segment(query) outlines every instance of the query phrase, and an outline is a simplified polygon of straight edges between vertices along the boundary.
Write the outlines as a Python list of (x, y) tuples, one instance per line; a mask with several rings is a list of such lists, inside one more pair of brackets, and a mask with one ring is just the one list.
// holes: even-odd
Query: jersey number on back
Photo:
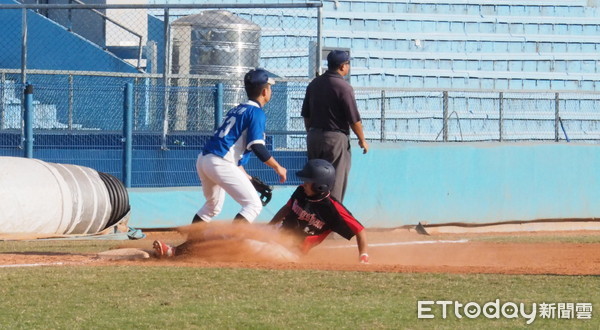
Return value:
[(219, 138), (222, 138), (227, 135), (235, 123), (236, 121), (236, 117), (232, 116), (228, 118), (227, 118), (218, 133)]

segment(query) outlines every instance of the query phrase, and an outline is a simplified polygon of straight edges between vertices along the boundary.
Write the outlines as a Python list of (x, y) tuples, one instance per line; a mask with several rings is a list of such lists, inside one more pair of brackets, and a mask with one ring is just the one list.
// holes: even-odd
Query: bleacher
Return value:
[[(336, 0), (323, 2), (323, 46), (327, 48), (349, 48), (352, 53), (351, 82), (356, 87), (416, 88), (437, 89), (509, 90), (600, 91), (600, 11), (597, 0), (547, 0), (537, 1), (515, 0), (438, 0)], [(235, 8), (230, 10), (261, 26), (260, 65), (282, 77), (310, 79), (315, 44), (314, 39), (317, 27), (317, 10), (292, 11), (266, 10), (255, 10), (251, 8)], [(173, 4), (198, 3), (198, 0), (150, 0), (149, 4)], [(257, 0), (252, 3), (279, 4), (278, 0)], [(247, 4), (248, 0), (230, 0), (222, 3)]]
[[(357, 1), (340, 2), (338, 9), (332, 12), (331, 21), (325, 20), (326, 45), (351, 48), (356, 59), (352, 69), (355, 84), (359, 86), (371, 86), (389, 82), (398, 87), (493, 89), (574, 90), (598, 90), (600, 77), (598, 70), (600, 43), (599, 33), (600, 19), (596, 8), (586, 7), (586, 2), (566, 1), (527, 2), (507, 1), (503, 3), (454, 1), (435, 4), (430, 1), (391, 6), (392, 11), (356, 13)], [(359, 31), (368, 33), (369, 39), (377, 40), (381, 47), (359, 47), (364, 41), (354, 42)], [(343, 26), (348, 18), (352, 27), (350, 32)], [(400, 13), (395, 10), (403, 8), (408, 12)], [(345, 12), (344, 7), (355, 12)]]
[[(600, 90), (600, 11), (596, 6), (598, 1), (564, 1), (560, 0), (532, 1), (512, 0), (497, 1), (443, 0), (439, 1), (423, 0), (409, 1), (341, 0), (323, 2), (323, 47), (351, 48), (353, 60), (351, 71), (353, 86), (358, 87), (438, 88), (451, 89), (463, 89)], [(316, 17), (288, 16), (277, 21), (256, 13), (244, 13), (240, 9), (239, 14), (259, 23), (264, 21), (260, 64), (283, 76), (306, 77), (306, 68), (288, 67), (286, 57), (303, 57), (309, 60), (309, 43), (305, 37), (305, 31), (295, 28), (296, 22)]]
[[(502, 91), (575, 92), (600, 90), (600, 11), (592, 1), (510, 1), (428, 0), (404, 1), (343, 0), (323, 2), (323, 46), (352, 49), (351, 81), (356, 90), (367, 137), (374, 138), (408, 140), (440, 140), (442, 99), (441, 90)], [(498, 116), (498, 94), (493, 94), (479, 99), (476, 94), (459, 93), (450, 94), (450, 109), (458, 109), (450, 115), (451, 141), (498, 139)], [(527, 100), (527, 94), (505, 95), (506, 111), (504, 139), (553, 139), (555, 134), (554, 117), (554, 93), (539, 101)], [(261, 65), (283, 76), (305, 77), (305, 69), (287, 66), (286, 56), (303, 56), (309, 61), (309, 42), (301, 39), (305, 32), (296, 28), (295, 17), (289, 16), (278, 25), (268, 24), (263, 26)], [(579, 124), (585, 133), (571, 137), (584, 140), (598, 131), (588, 122), (580, 122), (575, 118), (583, 111), (588, 119), (597, 116), (588, 112), (599, 104), (596, 96), (582, 107), (574, 103), (579, 95), (561, 105), (562, 114), (569, 117), (568, 126)], [(386, 122), (386, 133), (381, 130), (381, 92), (376, 88), (386, 88), (390, 110)], [(409, 98), (405, 92), (396, 98), (389, 88), (426, 89)], [(299, 109), (303, 95), (291, 95), (290, 108)], [(301, 117), (292, 115), (289, 129), (301, 129)], [(255, 20), (261, 15), (249, 14), (247, 18)], [(294, 138), (301, 145), (302, 136)], [(266, 22), (275, 22), (268, 18), (261, 18)], [(539, 102), (539, 107), (527, 108)], [(525, 117), (512, 120), (515, 115)]]

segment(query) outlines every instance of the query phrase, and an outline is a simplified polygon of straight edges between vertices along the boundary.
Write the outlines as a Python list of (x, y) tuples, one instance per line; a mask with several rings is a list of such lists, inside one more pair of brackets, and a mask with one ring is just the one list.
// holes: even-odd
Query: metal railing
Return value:
[[(102, 17), (106, 21), (108, 21), (133, 35), (138, 38), (137, 64), (137, 68), (139, 71), (143, 71), (140, 66), (142, 58), (143, 36), (130, 29), (117, 21), (112, 19), (106, 15), (96, 9), (88, 9), (92, 12)], [(85, 5), (85, 3), (79, 0), (69, 0), (69, 4), (73, 3), (73, 2), (81, 5)], [(71, 20), (71, 9), (69, 9), (69, 20)]]

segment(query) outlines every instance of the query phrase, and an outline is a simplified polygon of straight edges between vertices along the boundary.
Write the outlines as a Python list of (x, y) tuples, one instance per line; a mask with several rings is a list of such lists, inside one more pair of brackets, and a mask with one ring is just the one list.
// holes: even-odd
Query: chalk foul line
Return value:
[[(416, 241), (398, 242), (384, 243), (380, 243), (368, 244), (369, 247), (386, 246), (412, 245), (427, 244), (436, 244), (461, 243), (465, 243), (470, 242), (466, 239), (462, 239), (460, 240), (446, 240), (424, 241)], [(355, 248), (357, 245), (345, 245), (341, 246), (328, 246), (324, 248)]]
[(65, 263), (61, 262), (54, 262), (52, 263), (38, 263), (20, 264), (16, 264), (0, 265), (0, 268), (9, 268), (28, 267), (49, 266), (56, 265), (62, 265)]
[(10, 264), (0, 265), (0, 268), (12, 268), (29, 267), (33, 267), (52, 266), (73, 265), (78, 265), (85, 264), (91, 262), (95, 261), (94, 260), (90, 260), (88, 261), (64, 262), (57, 262), (41, 263), (37, 263), (15, 264)]

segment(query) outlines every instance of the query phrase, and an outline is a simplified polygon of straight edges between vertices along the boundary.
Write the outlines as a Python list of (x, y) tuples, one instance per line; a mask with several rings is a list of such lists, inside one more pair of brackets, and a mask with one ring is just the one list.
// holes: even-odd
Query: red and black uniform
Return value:
[(332, 231), (349, 240), (364, 229), (363, 225), (339, 202), (328, 193), (312, 197), (307, 196), (302, 186), (299, 186), (292, 195), (286, 206), (291, 210), (285, 216), (282, 222), (282, 229), (290, 231), (302, 239), (301, 246), (301, 251), (306, 252), (323, 241)]

